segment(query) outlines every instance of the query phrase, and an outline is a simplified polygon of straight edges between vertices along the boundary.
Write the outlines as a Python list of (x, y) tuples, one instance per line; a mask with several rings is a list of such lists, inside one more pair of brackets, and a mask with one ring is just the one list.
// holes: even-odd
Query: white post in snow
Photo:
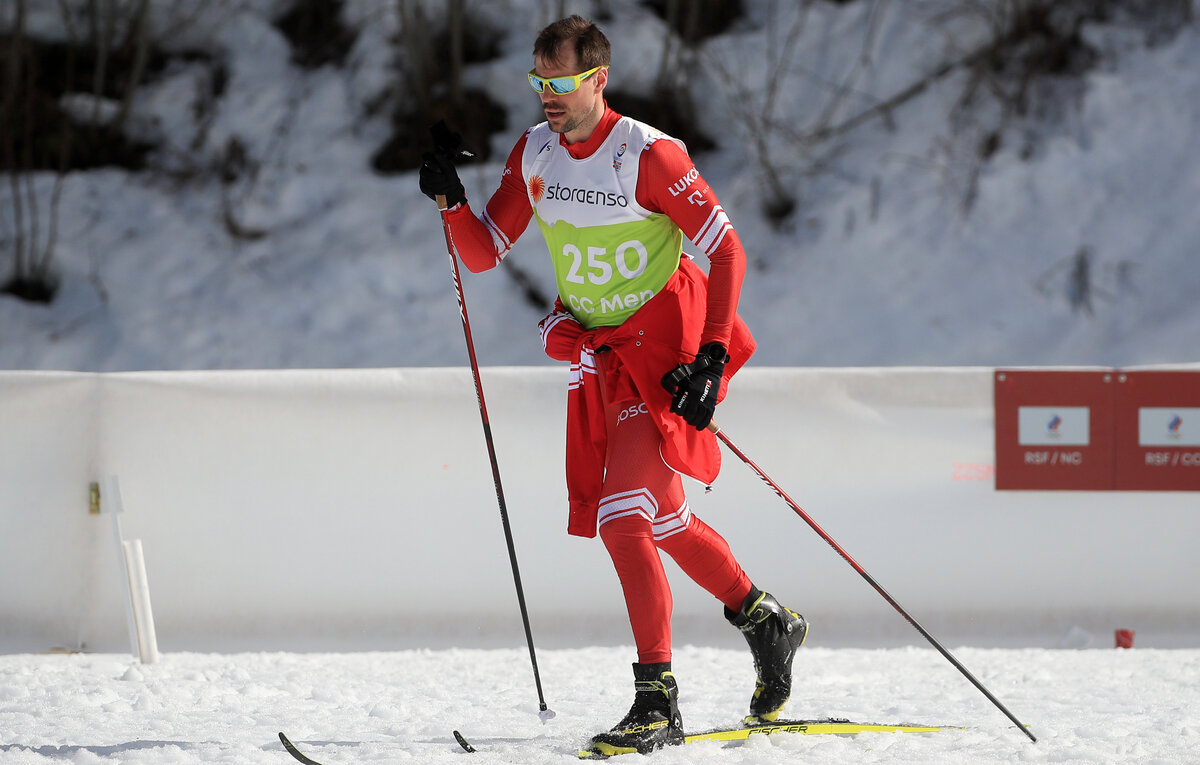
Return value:
[(111, 474), (104, 477), (100, 500), (100, 511), (111, 516), (117, 557), (126, 587), (127, 596), (124, 601), (132, 654), (139, 656), (142, 663), (157, 663), (158, 651), (141, 540), (124, 542), (120, 524), (120, 514), (124, 511), (116, 476)]
[(123, 542), (123, 548), (134, 620), (136, 627), (136, 639), (139, 657), (143, 664), (152, 664), (158, 662), (158, 650), (141, 539)]

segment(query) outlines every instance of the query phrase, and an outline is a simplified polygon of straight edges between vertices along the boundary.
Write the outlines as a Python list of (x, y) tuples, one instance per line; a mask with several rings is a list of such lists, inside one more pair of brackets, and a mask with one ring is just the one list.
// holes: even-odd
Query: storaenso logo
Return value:
[(546, 188), (545, 197), (548, 200), (566, 201), (598, 206), (611, 206), (628, 207), (628, 199), (623, 195), (596, 189), (575, 188), (567, 187), (556, 183)]

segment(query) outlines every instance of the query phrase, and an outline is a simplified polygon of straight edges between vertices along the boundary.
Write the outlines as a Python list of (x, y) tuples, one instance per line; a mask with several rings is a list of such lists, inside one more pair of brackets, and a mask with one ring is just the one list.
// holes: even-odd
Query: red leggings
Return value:
[(609, 437), (605, 479), (599, 511), (599, 533), (611, 557), (622, 586), (640, 663), (655, 663), (671, 661), (671, 630), (672, 594), (658, 550), (666, 551), (689, 577), (732, 610), (739, 611), (752, 585), (722, 536), (689, 512), (681, 477), (664, 463), (659, 452), (661, 436), (641, 402), (627, 402), (608, 408)]

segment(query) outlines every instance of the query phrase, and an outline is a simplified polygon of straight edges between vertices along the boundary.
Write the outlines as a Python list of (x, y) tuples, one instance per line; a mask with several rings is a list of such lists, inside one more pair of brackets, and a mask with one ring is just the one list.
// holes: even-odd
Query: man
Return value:
[[(677, 682), (671, 670), (671, 593), (658, 550), (666, 551), (687, 574), (724, 604), (726, 618), (746, 635), (757, 675), (748, 722), (776, 720), (790, 694), (792, 657), (807, 635), (807, 621), (753, 585), (721, 536), (689, 511), (680, 473), (711, 484), (720, 468), (719, 443), (708, 427), (728, 380), (754, 351), (754, 340), (736, 312), (746, 257), (732, 224), (679, 141), (610, 109), (604, 98), (611, 60), (610, 42), (594, 24), (576, 15), (548, 25), (536, 38), (529, 81), (540, 97), (546, 121), (527, 130), (509, 155), (499, 187), (478, 218), (469, 206), (449, 152), (426, 153), (419, 177), (423, 193), (447, 198), (446, 216), (458, 257), (474, 273), (497, 266), (534, 216), (546, 240), (560, 290), (554, 310), (538, 325), (548, 355), (572, 363), (568, 395), (567, 477), (570, 505), (568, 534), (602, 538), (619, 576), (637, 649), (634, 706), (614, 728), (593, 738), (589, 751), (602, 755), (654, 749), (683, 741)], [(681, 251), (685, 233), (711, 262), (708, 276)]]

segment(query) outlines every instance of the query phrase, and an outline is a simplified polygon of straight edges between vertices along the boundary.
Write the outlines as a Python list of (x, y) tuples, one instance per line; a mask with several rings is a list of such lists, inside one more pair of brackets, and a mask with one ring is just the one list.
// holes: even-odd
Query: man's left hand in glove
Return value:
[(704, 430), (711, 422), (720, 393), (722, 378), (726, 363), (729, 359), (726, 348), (720, 343), (712, 342), (701, 347), (694, 361), (687, 364), (681, 364), (662, 378), (662, 385), (672, 396), (670, 411), (679, 415), (687, 422), (698, 430)]

